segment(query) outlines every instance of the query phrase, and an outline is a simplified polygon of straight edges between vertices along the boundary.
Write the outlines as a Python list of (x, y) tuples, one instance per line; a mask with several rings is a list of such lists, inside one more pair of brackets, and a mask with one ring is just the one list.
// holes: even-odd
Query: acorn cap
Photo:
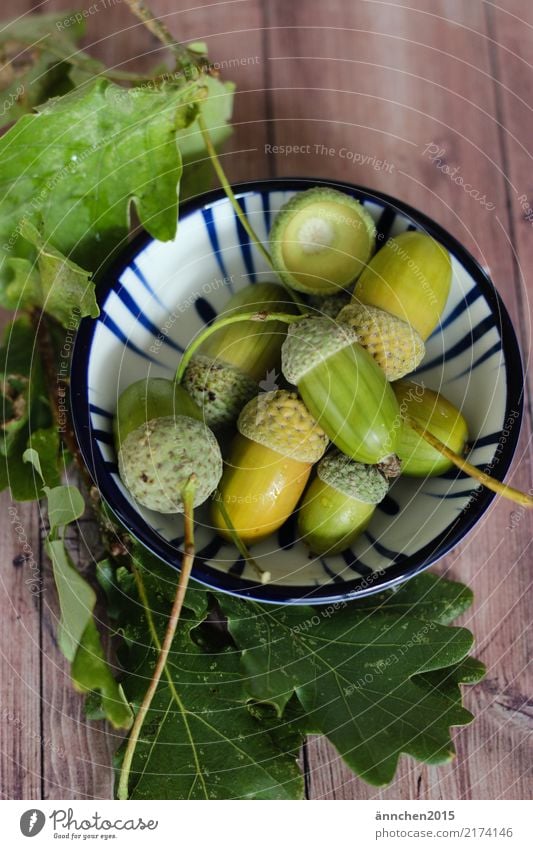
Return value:
[(337, 323), (329, 319), (320, 317), (303, 318), (302, 320), (290, 326), (285, 340), (282, 347), (282, 371), (285, 377), (290, 383), (297, 385), (303, 377), (317, 365), (323, 362), (340, 350), (357, 342), (357, 336), (349, 325)]
[(237, 425), (238, 429), (243, 436), (283, 455), (301, 462), (313, 464), (321, 458), (328, 446), (328, 437), (318, 425), (296, 393), (285, 390), (275, 390), (270, 392), (262, 393), (250, 401), (241, 412)]
[(278, 213), (270, 233), (270, 248), (274, 267), (284, 282), (296, 290), (317, 294), (333, 293), (354, 281), (364, 268), (375, 248), (375, 223), (362, 204), (346, 193), (330, 188), (316, 187), (296, 194)]
[(213, 434), (205, 424), (186, 416), (167, 416), (150, 420), (130, 433), (122, 443), (118, 458), (119, 473), (122, 481), (134, 498), (144, 506), (161, 513), (183, 513), (182, 491), (192, 474), (196, 474), (196, 484), (194, 494), (194, 507), (201, 505), (215, 489), (222, 474), (222, 458), (218, 444)]
[(234, 423), (245, 404), (259, 392), (259, 386), (254, 380), (235, 367), (202, 355), (197, 355), (190, 360), (182, 380), (183, 385), (202, 412), (205, 424), (214, 429)]
[(420, 335), (409, 323), (379, 308), (354, 301), (342, 309), (336, 318), (338, 322), (349, 325), (356, 333), (360, 344), (371, 354), (383, 370), (389, 381), (393, 381), (413, 372), (423, 359), (425, 352), (425, 345)]
[(376, 466), (368, 465), (353, 461), (337, 450), (332, 450), (319, 463), (317, 469), (317, 475), (325, 483), (342, 494), (368, 504), (377, 504), (381, 502), (387, 493), (389, 487), (387, 482)]

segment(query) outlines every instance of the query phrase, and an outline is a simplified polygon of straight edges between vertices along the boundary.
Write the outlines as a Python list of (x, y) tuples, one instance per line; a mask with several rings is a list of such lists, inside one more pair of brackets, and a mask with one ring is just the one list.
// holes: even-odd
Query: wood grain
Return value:
[[(184, 11), (187, 4), (173, 0), (154, 0), (153, 6), (180, 39), (206, 40), (213, 60), (232, 65), (227, 74), (239, 84), (235, 102), (235, 134), (225, 151), (224, 163), (234, 181), (268, 176), (305, 175), (349, 180), (399, 196), (438, 220), (465, 244), (490, 271), (520, 335), (525, 362), (530, 358), (533, 225), (522, 196), (533, 208), (531, 68), (533, 13), (527, 0), (508, 0), (505, 10), (479, 0), (435, 0), (430, 5), (422, 0), (301, 0), (296, 4), (280, 0), (221, 0)], [(501, 502), (494, 503), (474, 532), (439, 565), (439, 572), (471, 584), (477, 601), (463, 621), (478, 637), (477, 653), (489, 668), (486, 681), (467, 693), (466, 700), (477, 720), (454, 734), (458, 757), (449, 766), (433, 769), (403, 758), (395, 781), (386, 790), (368, 787), (348, 772), (327, 742), (312, 737), (305, 751), (308, 793), (313, 799), (527, 798), (531, 709), (528, 698), (526, 627), (530, 621), (531, 597), (528, 581), (533, 518)], [(68, 672), (54, 641), (57, 607), (48, 567), (43, 563), (43, 591), (37, 600), (26, 590), (24, 569), (11, 567), (18, 546), (5, 497), (0, 518), (4, 542), (0, 620), (2, 656), (1, 685), (2, 795), (12, 798), (99, 798), (111, 796), (110, 753), (117, 742), (108, 728), (84, 721), (81, 699), (72, 692)], [(118, 67), (149, 67), (161, 60), (161, 47), (118, 3), (88, 18), (86, 44), (93, 54)], [(531, 408), (529, 404), (515, 464), (514, 485), (531, 487)], [(442, 149), (441, 157), (495, 207), (489, 211), (441, 171), (426, 153), (429, 143)], [(37, 509), (17, 506), (29, 542), (41, 568)], [(95, 545), (90, 523), (82, 523), (82, 539), (73, 542), (77, 561), (90, 570)], [(19, 14), (33, 4), (4, 0), (4, 15)], [(60, 0), (40, 5), (47, 10), (70, 8), (71, 3)], [(286, 153), (286, 146), (300, 146), (300, 153)]]

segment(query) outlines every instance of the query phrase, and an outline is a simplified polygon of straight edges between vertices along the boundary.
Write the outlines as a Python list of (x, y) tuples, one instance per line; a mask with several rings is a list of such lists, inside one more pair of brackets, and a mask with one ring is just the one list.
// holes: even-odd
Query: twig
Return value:
[(184, 514), (184, 549), (180, 574), (176, 592), (164, 638), (153, 675), (135, 718), (128, 740), (121, 769), (117, 794), (118, 799), (123, 800), (128, 799), (129, 791), (129, 780), (133, 758), (142, 728), (168, 659), (169, 654), (179, 620), (194, 560), (194, 524), (193, 515), (194, 493), (196, 482), (196, 476), (192, 474), (183, 490)]
[(529, 508), (533, 507), (533, 497), (503, 483), (483, 472), (448, 447), (411, 417), (406, 417), (405, 422), (429, 444), (449, 460), (458, 468), (490, 490), (516, 503)]
[[(41, 312), (34, 311), (31, 316), (36, 335), (36, 342), (45, 379), (48, 388), (52, 415), (57, 429), (62, 441), (74, 459), (88, 491), (92, 489), (93, 483), (84, 462), (78, 445), (70, 415), (68, 410), (62, 409), (60, 416), (60, 407), (59, 386), (57, 369), (53, 354), (54, 348), (46, 316)], [(62, 408), (66, 406), (63, 402)]]
[(204, 141), (205, 146), (213, 166), (221, 185), (225, 192), (243, 227), (249, 236), (256, 245), (269, 265), (272, 267), (272, 258), (251, 226), (230, 185), (226, 175), (222, 167), (217, 153), (212, 141), (202, 114), (198, 113), (197, 121)]
[(181, 360), (176, 373), (176, 382), (180, 383), (187, 367), (194, 354), (210, 335), (228, 325), (245, 321), (255, 321), (259, 322), (274, 321), (279, 321), (289, 324), (295, 323), (306, 317), (304, 314), (294, 315), (294, 314), (260, 311), (256, 311), (227, 316), (203, 328), (202, 330), (189, 345), (182, 356)]
[(175, 40), (165, 24), (158, 18), (154, 14), (143, 0), (125, 0), (132, 13), (138, 17), (150, 32), (159, 39), (162, 43), (173, 51), (177, 62), (183, 69), (192, 65), (204, 70), (205, 63), (204, 59), (194, 57), (188, 49), (179, 42)]
[(215, 493), (214, 499), (219, 509), (233, 543), (241, 555), (244, 559), (258, 575), (259, 579), (262, 584), (268, 583), (271, 579), (271, 574), (269, 571), (262, 569), (253, 557), (233, 524), (230, 516), (223, 499), (220, 493)]

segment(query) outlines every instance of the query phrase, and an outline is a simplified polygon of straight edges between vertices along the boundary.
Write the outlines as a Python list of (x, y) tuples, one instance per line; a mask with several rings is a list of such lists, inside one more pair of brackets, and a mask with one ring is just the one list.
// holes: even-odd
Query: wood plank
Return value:
[[(436, 2), (430, 5), (395, 3), (308, 0), (302, 4), (287, 5), (278, 0), (269, 5), (269, 44), (273, 143), (280, 145), (310, 145), (303, 153), (275, 156), (274, 169), (279, 175), (309, 175), (347, 180), (378, 188), (413, 203), (448, 228), (488, 267), (517, 325), (520, 313), (525, 311), (515, 283), (506, 193), (489, 43), (482, 3)], [(520, 798), (525, 791), (526, 760), (523, 732), (529, 721), (523, 712), (527, 655), (522, 629), (529, 618), (525, 563), (532, 530), (531, 519), (521, 514), (518, 526), (511, 532), (513, 508), (506, 502), (494, 504), (469, 538), (440, 564), (438, 571), (471, 584), (476, 594), (476, 607), (463, 620), (478, 636), (478, 654), (490, 667), (487, 681), (467, 694), (466, 701), (479, 717), (473, 725), (454, 734), (459, 754), (455, 763), (436, 771), (403, 759), (395, 782), (385, 791), (367, 787), (352, 776), (325, 741), (312, 739), (308, 750), (310, 796), (317, 798)], [(465, 179), (496, 207), (489, 211), (441, 171), (424, 152), (429, 144), (436, 145), (450, 167), (459, 167)], [(527, 422), (518, 454), (519, 468), (513, 478), (517, 485), (529, 486), (527, 444), (530, 431)], [(377, 168), (371, 157), (386, 163)]]
[(2, 547), (2, 560), (0, 606), (0, 797), (14, 799), (41, 798), (41, 745), (54, 745), (54, 741), (43, 735), (40, 711), (40, 685), (41, 681), (40, 658), (40, 611), (43, 588), (41, 582), (38, 515), (33, 506), (25, 504), (12, 504), (4, 496), (0, 515)]

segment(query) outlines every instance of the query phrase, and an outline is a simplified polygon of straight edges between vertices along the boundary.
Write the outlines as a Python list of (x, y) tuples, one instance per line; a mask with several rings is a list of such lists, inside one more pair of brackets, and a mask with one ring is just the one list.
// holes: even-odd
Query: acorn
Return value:
[[(249, 321), (227, 325), (208, 337), (188, 365), (181, 382), (203, 412), (205, 424), (215, 429), (234, 423), (245, 403), (260, 391), (259, 382), (267, 378), (279, 367), (281, 347), (286, 333), (286, 326), (281, 322), (264, 323)], [(217, 321), (236, 314), (267, 309), (271, 312), (282, 311), (292, 313), (297, 311), (294, 302), (290, 301), (283, 288), (278, 284), (266, 282), (247, 286), (230, 298), (225, 310), (218, 317)]]
[(350, 458), (366, 464), (381, 464), (393, 474), (398, 470), (395, 455), (398, 434), (397, 421), (399, 410), (395, 395), (382, 370), (371, 355), (358, 343), (357, 336), (351, 327), (320, 317), (305, 318), (290, 326), (282, 350), (282, 370), (286, 379), (296, 386), (306, 406), (332, 442)]
[(315, 476), (305, 493), (299, 510), (298, 527), (300, 535), (314, 553), (320, 555), (331, 555), (345, 551), (367, 527), (378, 504), (382, 501), (388, 490), (388, 483), (376, 466), (365, 465), (349, 459), (335, 448), (327, 454), (318, 464)]
[(316, 187), (296, 194), (282, 207), (275, 220), (270, 233), (270, 247), (273, 267), (285, 284), (296, 290), (312, 294), (330, 294), (352, 284), (364, 268), (375, 248), (375, 225), (372, 218), (361, 203), (350, 196), (335, 189)]
[(213, 434), (202, 420), (202, 414), (183, 387), (167, 380), (145, 378), (129, 386), (119, 398), (114, 426), (116, 437), (120, 478), (133, 497), (143, 506), (161, 513), (179, 513), (184, 511), (183, 496), (184, 489), (194, 474), (195, 480), (193, 507), (201, 505), (216, 488), (222, 473), (222, 458), (218, 444)]
[[(412, 381), (402, 380), (394, 383), (393, 388), (400, 407), (400, 413), (403, 419), (408, 416), (436, 437), (446, 446), (460, 456), (464, 454), (468, 437), (468, 428), (466, 420), (458, 409), (441, 394), (417, 384)], [(400, 437), (396, 451), (401, 460), (402, 474), (415, 477), (437, 476), (453, 467), (453, 463), (421, 437), (405, 420), (400, 430)]]
[(233, 527), (244, 544), (248, 545), (265, 538), (278, 529), (287, 519), (295, 508), (307, 483), (312, 467), (324, 454), (328, 443), (327, 436), (317, 424), (295, 392), (276, 390), (261, 394), (250, 401), (241, 412), (237, 423), (238, 433), (235, 438), (219, 485), (218, 494), (212, 505), (212, 520), (219, 533), (227, 539), (232, 540), (227, 523), (218, 505), (218, 499), (222, 500)]
[(438, 324), (447, 301), (451, 284), (452, 270), (450, 254), (440, 243), (426, 234), (416, 231), (408, 231), (390, 239), (374, 256), (361, 275), (354, 290), (353, 299), (362, 303), (382, 309), (411, 325), (425, 341)]
[(419, 334), (411, 325), (394, 315), (379, 308), (354, 301), (342, 309), (336, 319), (342, 324), (347, 324), (355, 331), (360, 345), (368, 351), (383, 370), (389, 381), (394, 381), (415, 370), (425, 356), (425, 345)]

